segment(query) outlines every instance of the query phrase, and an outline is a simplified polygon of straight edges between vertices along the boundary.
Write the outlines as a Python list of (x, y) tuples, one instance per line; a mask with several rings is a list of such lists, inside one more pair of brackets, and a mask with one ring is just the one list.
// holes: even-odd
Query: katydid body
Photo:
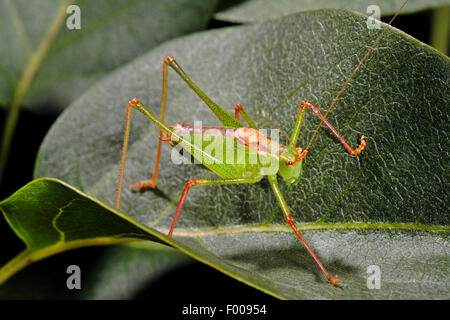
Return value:
[[(339, 281), (336, 276), (332, 278), (298, 230), (278, 185), (277, 174), (288, 184), (298, 184), (302, 175), (302, 160), (307, 154), (307, 150), (297, 147), (296, 144), (307, 108), (311, 109), (332, 131), (339, 139), (350, 153), (356, 155), (362, 151), (366, 144), (362, 136), (360, 145), (356, 150), (351, 149), (348, 145), (331, 125), (320, 113), (317, 107), (309, 102), (303, 101), (300, 106), (294, 129), (290, 140), (290, 144), (286, 146), (279, 144), (260, 132), (239, 103), (236, 107), (234, 117), (219, 106), (203, 93), (185, 73), (172, 56), (164, 58), (163, 67), (163, 91), (161, 105), (161, 112), (159, 118), (149, 111), (136, 97), (128, 103), (124, 144), (123, 149), (116, 206), (119, 210), (125, 157), (128, 143), (128, 139), (132, 108), (137, 109), (158, 126), (160, 130), (155, 166), (152, 179), (131, 184), (129, 188), (155, 188), (157, 184), (157, 177), (160, 157), (161, 143), (165, 141), (173, 145), (180, 144), (183, 149), (194, 155), (208, 169), (218, 175), (221, 179), (192, 179), (187, 182), (180, 199), (168, 236), (171, 237), (185, 199), (190, 188), (196, 186), (235, 184), (246, 184), (259, 182), (266, 175), (287, 222), (305, 246), (331, 284), (336, 285)], [(168, 66), (174, 69), (180, 76), (198, 95), (216, 115), (224, 127), (197, 129), (189, 125), (178, 123), (174, 126), (169, 126), (164, 123), (164, 117), (167, 92), (167, 76)], [(224, 145), (231, 145), (232, 149), (245, 155), (245, 160), (256, 154), (257, 162), (230, 162), (216, 161), (215, 155), (207, 152), (205, 146), (217, 141), (211, 142), (211, 134), (205, 134), (206, 129), (216, 137), (221, 137), (220, 141)], [(249, 126), (244, 126), (239, 119), (241, 114)], [(201, 143), (194, 143), (197, 135)], [(272, 165), (276, 160), (277, 164), (275, 171)]]

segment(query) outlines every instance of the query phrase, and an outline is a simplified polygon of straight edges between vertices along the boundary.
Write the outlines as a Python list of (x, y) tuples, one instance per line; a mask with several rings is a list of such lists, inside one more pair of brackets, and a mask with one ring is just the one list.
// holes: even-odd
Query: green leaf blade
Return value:
[[(65, 184), (53, 179), (39, 179), (30, 183), (8, 198), (0, 202), (0, 209), (13, 230), (24, 242), (26, 246), (25, 251), (20, 254), (3, 267), (0, 273), (0, 282), (4, 281), (22, 268), (34, 262), (60, 252), (85, 246), (110, 244), (140, 240), (159, 240), (123, 216), (113, 214), (102, 204), (90, 198)], [(88, 213), (81, 220), (79, 214), (83, 211)]]
[[(131, 223), (123, 225), (124, 219), (116, 215), (112, 215), (108, 209), (82, 195), (78, 192), (56, 181), (48, 179), (39, 179), (21, 189), (12, 196), (1, 202), (2, 211), (7, 212), (7, 219), (10, 225), (17, 233), (22, 235), (22, 239), (30, 250), (39, 250), (58, 243), (76, 241), (85, 239), (109, 237), (118, 238), (122, 237), (139, 238), (146, 238), (147, 234)], [(88, 215), (81, 220), (75, 215), (81, 208), (85, 209), (92, 214)], [(98, 223), (103, 220), (104, 224)], [(116, 228), (119, 223), (120, 228)]]

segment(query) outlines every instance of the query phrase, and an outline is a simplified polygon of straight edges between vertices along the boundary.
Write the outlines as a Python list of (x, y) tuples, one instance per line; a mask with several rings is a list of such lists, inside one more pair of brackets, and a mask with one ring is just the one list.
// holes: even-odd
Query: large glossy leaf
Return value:
[[(375, 3), (359, 0), (335, 1), (325, 0), (280, 0), (276, 1), (266, 0), (232, 0), (228, 1), (222, 1), (221, 6), (221, 10), (215, 14), (215, 19), (238, 23), (249, 23), (260, 22), (288, 15), (297, 12), (326, 8), (352, 9), (362, 13), (371, 15), (374, 13), (373, 9), (368, 11), (369, 5), (375, 5), (379, 7), (382, 16), (393, 15), (402, 5), (405, 0), (380, 0)], [(406, 6), (400, 13), (403, 14), (449, 5), (450, 1), (446, 0), (409, 0)]]
[[(105, 0), (89, 1), (82, 0), (73, 2), (80, 8), (81, 29), (69, 30), (64, 21), (57, 30), (58, 34), (51, 44), (43, 62), (37, 66), (38, 70), (23, 103), (27, 107), (56, 108), (60, 110), (71, 102), (81, 93), (108, 72), (164, 41), (205, 27), (216, 5), (216, 1), (206, 0), (177, 0), (167, 1), (151, 0), (147, 1), (135, 0)], [(50, 25), (56, 18), (60, 6), (71, 1), (47, 0), (36, 1), (16, 0), (0, 0), (0, 7), (0, 94), (0, 105), (6, 106), (11, 103), (14, 92), (21, 81), (22, 74), (31, 67), (28, 63), (38, 54), (38, 49), (45, 38)], [(74, 12), (70, 11), (64, 19), (68, 19)]]
[[(315, 264), (286, 225), (266, 182), (244, 186), (198, 187), (189, 192), (172, 243), (196, 258), (236, 278), (273, 295), (284, 298), (448, 298), (449, 246), (445, 236), (448, 232), (448, 151), (449, 59), (431, 48), (396, 30), (390, 28), (341, 97), (328, 118), (353, 146), (362, 134), (367, 136), (368, 147), (360, 157), (349, 156), (331, 133), (322, 127), (308, 155), (301, 182), (289, 192), (283, 188), (287, 201), (300, 228), (325, 265), (342, 278), (342, 288), (334, 288), (327, 284)], [(323, 110), (327, 107), (379, 32), (367, 29), (365, 16), (347, 11), (321, 10), (291, 16), (256, 26), (232, 28), (208, 32), (167, 43), (116, 72), (77, 100), (58, 120), (44, 141), (37, 162), (35, 175), (60, 178), (112, 206), (114, 202), (126, 103), (135, 95), (157, 113), (161, 87), (161, 61), (166, 54), (172, 54), (204, 91), (230, 112), (239, 101), (254, 118), (265, 117), (291, 132), (301, 99), (313, 101)], [(152, 191), (124, 192), (121, 211), (134, 221), (167, 233), (179, 194), (189, 178), (214, 175), (195, 165), (176, 165), (171, 162), (169, 145), (164, 145), (158, 189)], [(126, 166), (125, 185), (149, 177), (154, 158), (158, 130), (140, 114), (133, 114), (129, 155)], [(203, 120), (207, 125), (218, 123), (198, 98), (175, 74), (170, 73), (167, 122)], [(378, 265), (381, 271), (381, 290), (370, 290), (367, 286), (367, 267)], [(299, 143), (304, 147), (319, 121), (309, 113)]]

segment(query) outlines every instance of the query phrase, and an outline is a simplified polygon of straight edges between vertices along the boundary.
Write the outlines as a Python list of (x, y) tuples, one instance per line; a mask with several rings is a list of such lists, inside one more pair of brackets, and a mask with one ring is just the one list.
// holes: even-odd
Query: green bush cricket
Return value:
[[(159, 119), (136, 98), (129, 101), (127, 106), (126, 121), (116, 202), (116, 208), (120, 210), (120, 200), (123, 181), (124, 167), (130, 130), (131, 112), (133, 108), (138, 110), (158, 126), (160, 130), (152, 179), (131, 184), (130, 188), (144, 189), (149, 188), (156, 188), (162, 142), (167, 142), (173, 146), (180, 144), (182, 148), (194, 156), (209, 170), (218, 175), (221, 179), (192, 179), (187, 182), (180, 198), (168, 236), (171, 237), (185, 199), (190, 188), (194, 186), (203, 186), (257, 183), (266, 175), (286, 221), (311, 255), (329, 282), (333, 285), (337, 285), (339, 281), (337, 274), (333, 279), (327, 271), (297, 228), (287, 205), (277, 183), (277, 173), (289, 185), (299, 183), (302, 175), (302, 161), (307, 155), (312, 142), (323, 122), (333, 133), (351, 155), (358, 155), (367, 146), (363, 135), (360, 139), (360, 144), (355, 150), (350, 147), (331, 124), (325, 118), (356, 72), (381, 38), (383, 34), (407, 2), (406, 0), (390, 21), (379, 34), (377, 38), (353, 71), (337, 95), (333, 100), (324, 116), (313, 103), (306, 101), (301, 102), (295, 125), (287, 146), (279, 144), (259, 130), (240, 104), (236, 104), (234, 116), (223, 109), (207, 96), (189, 77), (171, 55), (167, 56), (163, 62), (163, 73), (161, 106)], [(164, 122), (166, 103), (168, 70), (170, 66), (206, 104), (222, 123), (223, 127), (210, 127), (200, 128), (180, 123), (173, 126), (167, 126)], [(321, 120), (305, 149), (296, 146), (307, 108), (309, 109)], [(217, 159), (216, 154), (208, 153), (206, 146), (212, 147), (216, 150), (233, 151), (233, 161), (224, 162)], [(244, 153), (246, 161), (242, 162), (236, 162), (234, 156), (238, 150)], [(241, 115), (249, 126), (244, 126), (240, 120)], [(256, 162), (247, 161), (255, 155)]]

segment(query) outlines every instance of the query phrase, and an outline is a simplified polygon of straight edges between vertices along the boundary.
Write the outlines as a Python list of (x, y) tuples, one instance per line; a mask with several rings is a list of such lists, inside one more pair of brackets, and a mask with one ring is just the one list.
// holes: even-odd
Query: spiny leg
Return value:
[(192, 179), (187, 182), (184, 189), (178, 204), (174, 218), (169, 232), (167, 237), (171, 237), (176, 223), (178, 219), (180, 212), (190, 187), (204, 185), (202, 186), (215, 185), (241, 184), (250, 184), (255, 183), (261, 180), (261, 177), (256, 177), (258, 178), (242, 179)]
[(243, 118), (244, 118), (251, 128), (257, 129), (256, 125), (254, 124), (252, 120), (248, 115), (240, 103), (235, 106), (235, 118), (238, 120), (240, 120), (240, 114), (242, 114)]
[[(333, 126), (329, 123), (327, 119), (323, 117), (319, 110), (315, 105), (308, 101), (303, 101), (302, 100), (300, 109), (306, 110), (306, 108), (310, 108), (315, 115), (322, 120), (324, 124), (328, 127), (344, 146), (349, 153), (353, 155), (358, 155), (366, 146), (366, 141), (364, 140), (364, 136), (361, 136), (360, 143), (360, 144), (356, 149), (352, 149), (345, 141), (342, 137)], [(306, 149), (306, 151), (309, 147), (309, 144)]]
[(287, 205), (278, 186), (276, 174), (271, 176), (268, 176), (269, 182), (272, 188), (281, 208), (284, 215), (285, 219), (297, 236), (302, 242), (309, 253), (313, 258), (329, 282), (333, 285), (337, 285), (339, 282), (337, 274), (333, 279), (322, 264), (318, 257), (315, 254), (307, 242), (298, 230), (290, 213)]

